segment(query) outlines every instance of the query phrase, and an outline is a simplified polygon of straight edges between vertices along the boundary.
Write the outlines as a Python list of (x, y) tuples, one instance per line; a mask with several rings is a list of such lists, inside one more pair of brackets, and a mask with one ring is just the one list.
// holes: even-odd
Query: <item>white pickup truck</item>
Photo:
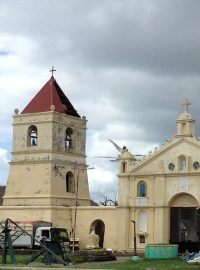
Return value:
[[(64, 243), (64, 246), (69, 246), (69, 237), (66, 229), (65, 228), (55, 227), (52, 226), (52, 223), (43, 221), (29, 222), (23, 221), (14, 222), (17, 224), (17, 225), (27, 232), (28, 234), (27, 234), (22, 232), (18, 227), (13, 224), (9, 226), (12, 243), (13, 247), (24, 248), (32, 248), (40, 246), (39, 242), (43, 239), (47, 241), (56, 240), (61, 242)], [(34, 240), (28, 235), (29, 233), (35, 240)]]

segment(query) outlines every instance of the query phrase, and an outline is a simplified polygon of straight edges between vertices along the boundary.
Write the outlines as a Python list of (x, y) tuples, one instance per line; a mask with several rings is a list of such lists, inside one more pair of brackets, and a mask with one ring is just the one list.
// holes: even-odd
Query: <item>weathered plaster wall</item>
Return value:
[[(118, 247), (118, 240), (119, 236), (117, 233), (117, 224), (119, 221), (117, 217), (117, 208), (115, 207), (94, 207), (96, 206), (91, 207), (87, 207), (81, 206), (83, 207), (78, 207), (77, 216), (77, 225), (76, 236), (80, 238), (80, 245), (83, 249), (87, 246), (90, 229), (91, 224), (96, 220), (99, 219), (103, 221), (105, 225), (104, 246), (104, 248), (113, 248), (115, 251)], [(75, 209), (76, 208), (72, 209), (72, 224), (74, 224), (74, 213)], [(120, 233), (123, 235), (123, 232)]]

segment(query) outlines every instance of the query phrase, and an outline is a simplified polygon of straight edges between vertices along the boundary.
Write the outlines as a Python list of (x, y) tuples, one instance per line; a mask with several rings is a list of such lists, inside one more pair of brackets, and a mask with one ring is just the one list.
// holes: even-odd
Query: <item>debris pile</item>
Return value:
[(200, 263), (200, 253), (198, 252), (199, 253), (193, 252), (189, 253), (187, 249), (184, 254), (183, 253), (182, 258), (183, 260), (188, 262), (189, 263)]

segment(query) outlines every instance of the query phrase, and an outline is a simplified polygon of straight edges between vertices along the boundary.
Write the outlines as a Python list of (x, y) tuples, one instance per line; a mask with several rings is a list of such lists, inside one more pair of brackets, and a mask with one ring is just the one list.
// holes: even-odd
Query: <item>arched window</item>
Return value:
[(66, 178), (66, 192), (69, 192), (74, 193), (75, 191), (75, 184), (74, 175), (73, 173), (69, 171), (68, 173), (67, 171)]
[(73, 130), (71, 128), (67, 128), (65, 134), (65, 149), (72, 149), (72, 138)]
[(182, 171), (186, 169), (186, 157), (182, 155), (178, 158), (178, 165), (179, 171)]
[(37, 127), (33, 125), (29, 127), (28, 132), (27, 145), (30, 146), (37, 146), (38, 140), (38, 134)]
[(147, 212), (143, 210), (139, 212), (139, 217), (138, 215), (139, 223), (139, 232), (142, 233), (147, 233)]
[(146, 183), (143, 181), (142, 181), (138, 183), (137, 192), (137, 196), (140, 197), (146, 197), (147, 195), (147, 190)]

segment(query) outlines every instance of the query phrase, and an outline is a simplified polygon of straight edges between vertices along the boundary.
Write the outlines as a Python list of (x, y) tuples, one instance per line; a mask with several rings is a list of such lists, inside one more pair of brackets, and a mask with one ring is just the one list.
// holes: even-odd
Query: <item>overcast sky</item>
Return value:
[(200, 1), (196, 0), (146, 0), (42, 0), (0, 0), (0, 128), (0, 183), (5, 184), (7, 180), (8, 168), (12, 146), (12, 115), (15, 107), (21, 111), (50, 77), (49, 71), (52, 65), (56, 68), (55, 78), (80, 115), (84, 115), (88, 118), (87, 143), (88, 164), (97, 168), (89, 172), (90, 189), (93, 195), (99, 193), (113, 193), (116, 189), (117, 182), (118, 164), (107, 160), (94, 158), (94, 156), (117, 156), (118, 152), (106, 138), (110, 138), (121, 146), (125, 145), (134, 154), (144, 154), (158, 146), (173, 135), (176, 131), (176, 119), (184, 109), (181, 105), (186, 97), (190, 99), (192, 104), (190, 111), (197, 123), (197, 136), (199, 136), (200, 126), (200, 26)]

